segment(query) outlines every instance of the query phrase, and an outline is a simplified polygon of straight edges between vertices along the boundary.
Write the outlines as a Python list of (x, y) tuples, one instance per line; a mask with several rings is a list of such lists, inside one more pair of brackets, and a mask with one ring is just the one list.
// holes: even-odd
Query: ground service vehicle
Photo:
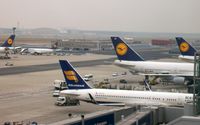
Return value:
[(79, 100), (68, 97), (58, 97), (56, 101), (55, 105), (60, 106), (73, 106), (80, 105), (80, 104)]

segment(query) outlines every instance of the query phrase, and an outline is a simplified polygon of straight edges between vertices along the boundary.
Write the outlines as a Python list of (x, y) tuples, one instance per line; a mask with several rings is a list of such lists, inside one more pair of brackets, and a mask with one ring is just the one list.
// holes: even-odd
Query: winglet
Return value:
[(15, 35), (10, 35), (10, 37), (5, 41), (4, 42), (1, 46), (2, 47), (11, 47), (14, 41), (15, 37)]
[(68, 89), (91, 89), (91, 88), (82, 78), (76, 71), (73, 67), (68, 61), (64, 60), (59, 60), (60, 65), (62, 69), (63, 74), (65, 78), (66, 82), (68, 86)]
[(198, 51), (191, 45), (181, 37), (176, 37), (176, 39), (179, 49), (181, 53), (181, 55), (186, 56), (194, 56), (194, 53)]
[(129, 47), (127, 43), (126, 43), (118, 37), (111, 37), (112, 42), (117, 56), (119, 60), (134, 61), (144, 61), (144, 59), (135, 51)]

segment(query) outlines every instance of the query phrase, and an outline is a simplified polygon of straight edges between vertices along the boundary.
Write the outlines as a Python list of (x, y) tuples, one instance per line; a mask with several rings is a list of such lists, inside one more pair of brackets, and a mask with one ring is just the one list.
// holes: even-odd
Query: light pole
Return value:
[(14, 36), (15, 34), (16, 27), (13, 27), (12, 29), (13, 31)]

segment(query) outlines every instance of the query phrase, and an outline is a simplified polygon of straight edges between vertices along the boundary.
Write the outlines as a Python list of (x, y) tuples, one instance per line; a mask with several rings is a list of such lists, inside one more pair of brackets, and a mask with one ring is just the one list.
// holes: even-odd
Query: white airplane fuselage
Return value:
[(13, 47), (0, 47), (0, 53), (5, 53), (7, 48), (7, 50), (12, 50), (16, 48)]
[(2, 52), (0, 53), (5, 52), (6, 48), (7, 47), (0, 47), (0, 52)]
[(189, 62), (194, 62), (194, 56), (187, 56), (179, 55), (178, 58), (184, 61)]
[(54, 50), (53, 49), (45, 48), (28, 48), (28, 52), (32, 53), (30, 54), (36, 54), (34, 53), (41, 54), (45, 54), (54, 52)]
[(133, 105), (137, 104), (146, 105), (160, 105), (179, 106), (184, 106), (185, 102), (186, 103), (192, 102), (193, 98), (193, 94), (178, 93), (162, 92), (141, 91), (122, 90), (118, 90), (100, 89), (80, 89), (78, 90), (65, 90), (61, 91), (61, 95), (62, 94), (75, 97), (76, 98), (83, 101), (92, 102), (90, 97), (89, 94), (93, 97), (95, 101), (101, 103), (101, 102), (106, 103), (122, 103), (126, 105)]
[(7, 48), (9, 50), (21, 49), (21, 47), (0, 47), (0, 53), (5, 53)]
[(162, 62), (144, 61), (125, 61), (115, 60), (115, 62), (114, 63), (119, 66), (127, 68), (136, 72), (147, 74), (182, 74), (186, 75), (191, 76), (193, 75), (194, 65), (193, 63), (185, 63), (167, 62)]

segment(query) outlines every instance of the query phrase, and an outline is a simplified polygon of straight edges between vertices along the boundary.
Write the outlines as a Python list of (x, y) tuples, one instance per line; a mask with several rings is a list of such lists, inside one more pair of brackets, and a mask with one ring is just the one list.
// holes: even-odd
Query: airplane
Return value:
[(73, 67), (67, 60), (59, 60), (60, 65), (66, 82), (68, 87), (68, 89), (67, 90), (63, 90), (59, 93), (62, 95), (69, 96), (76, 99), (98, 105), (105, 106), (122, 106), (129, 105), (129, 106), (138, 104), (141, 105), (152, 105), (161, 106), (159, 105), (168, 106), (182, 106), (186, 103), (192, 102), (193, 98), (193, 94), (180, 93), (162, 92), (143, 91), (123, 90), (103, 89), (97, 89), (93, 88), (85, 81), (83, 79)]
[(114, 63), (115, 64), (118, 66), (123, 67), (129, 69), (129, 70), (132, 74), (143, 75), (147, 78), (150, 76), (154, 76), (162, 78), (167, 80), (176, 84), (186, 84), (186, 85), (192, 82), (193, 78), (194, 64), (192, 63), (185, 63), (167, 62), (163, 62), (149, 61), (145, 61), (137, 52), (130, 48), (128, 44), (127, 44), (122, 40), (118, 37), (111, 37), (112, 42), (114, 46), (115, 51), (118, 58), (118, 60), (115, 60)]
[(23, 53), (27, 51), (28, 52), (31, 54), (35, 55), (39, 55), (53, 53), (54, 51), (54, 49), (46, 48), (23, 48), (20, 53)]
[(39, 47), (41, 48), (33, 47), (29, 47), (31, 48), (25, 47), (27, 48), (22, 48), (20, 52), (21, 54), (25, 53), (29, 53), (33, 55), (40, 55), (53, 53), (61, 50), (61, 49), (47, 48), (43, 48)]
[(194, 47), (181, 37), (176, 37), (176, 42), (177, 40), (178, 47), (180, 51), (181, 55), (180, 54), (178, 58), (185, 61), (193, 62), (194, 60), (194, 56), (197, 51)]
[(21, 51), (20, 52), (21, 54), (28, 53), (32, 54), (33, 55), (37, 55), (48, 54), (56, 52), (61, 51), (61, 49), (57, 49), (57, 44), (59, 43), (55, 43), (51, 48), (41, 47), (22, 47)]
[(0, 53), (6, 53), (7, 50), (14, 50), (15, 48), (16, 47), (12, 47), (15, 37), (15, 35), (13, 34), (11, 35), (10, 35), (8, 39), (4, 41), (4, 42), (0, 47)]

